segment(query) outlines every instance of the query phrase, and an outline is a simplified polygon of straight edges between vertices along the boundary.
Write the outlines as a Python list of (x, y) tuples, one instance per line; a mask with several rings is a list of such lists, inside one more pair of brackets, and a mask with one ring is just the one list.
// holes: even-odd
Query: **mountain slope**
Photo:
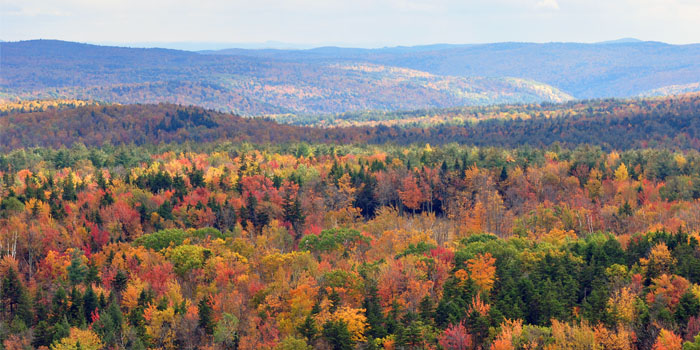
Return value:
[(250, 115), (292, 112), (297, 113), (334, 113), (358, 110), (391, 110), (540, 101), (561, 102), (572, 97), (546, 85), (526, 79), (461, 77), (440, 76), (416, 70), (369, 63), (339, 63), (293, 62), (276, 58), (221, 55), (203, 55), (191, 52), (161, 49), (141, 49), (99, 46), (57, 41), (38, 40), (0, 44), (2, 74), (0, 78), (0, 96), (26, 98), (68, 98), (91, 99), (121, 103), (156, 103), (163, 102), (199, 105), (204, 107)]
[(671, 45), (663, 43), (622, 40), (593, 44), (567, 43), (502, 43), (471, 45), (443, 45), (409, 48), (403, 47), (376, 49), (351, 49), (330, 47), (307, 50), (254, 50), (234, 49), (203, 52), (210, 54), (230, 54), (270, 58), (299, 62), (364, 62), (415, 69), (439, 75), (501, 77), (507, 76), (534, 80), (551, 85), (577, 98), (630, 97), (667, 86), (700, 83), (700, 44), (688, 45)]

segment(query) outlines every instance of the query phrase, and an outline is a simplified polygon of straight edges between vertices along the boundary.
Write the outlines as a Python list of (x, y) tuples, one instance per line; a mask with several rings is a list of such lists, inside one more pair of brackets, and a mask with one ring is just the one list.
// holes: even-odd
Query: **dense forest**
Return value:
[(451, 145), (370, 146), (296, 143), (282, 144), (219, 143), (199, 144), (199, 150), (174, 143), (157, 146), (120, 146), (16, 149), (0, 155), (0, 338), (3, 348), (96, 349), (314, 349), (695, 349), (700, 343), (700, 262), (700, 154), (696, 150), (676, 151), (653, 149), (606, 152), (593, 145), (571, 149), (491, 148)]
[(382, 144), (388, 142), (401, 145), (416, 143), (445, 144), (453, 142), (468, 145), (516, 148), (523, 145), (539, 148), (556, 144), (571, 148), (584, 144), (598, 145), (606, 150), (623, 150), (641, 147), (663, 147), (677, 149), (700, 149), (700, 94), (689, 94), (676, 97), (629, 100), (588, 101), (553, 105), (521, 105), (439, 111), (425, 119), (417, 120), (410, 115), (421, 115), (423, 111), (391, 114), (369, 113), (370, 117), (377, 116), (376, 121), (368, 124), (361, 119), (346, 118), (343, 127), (303, 127), (275, 123), (272, 118), (252, 119), (205, 109), (168, 104), (150, 105), (109, 105), (89, 103), (73, 108), (66, 102), (67, 107), (36, 106), (6, 107), (6, 115), (0, 114), (0, 149), (8, 150), (21, 147), (72, 147), (75, 143), (90, 146), (135, 144), (140, 145), (178, 142), (202, 143), (218, 141), (268, 143), (301, 142), (318, 143), (361, 143)]

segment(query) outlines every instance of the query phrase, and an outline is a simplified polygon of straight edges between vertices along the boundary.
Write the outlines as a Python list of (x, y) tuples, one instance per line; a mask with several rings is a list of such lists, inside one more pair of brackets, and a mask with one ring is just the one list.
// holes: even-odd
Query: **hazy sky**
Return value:
[(628, 37), (676, 43), (700, 43), (700, 0), (285, 0), (31, 0), (0, 0), (0, 39), (10, 41), (40, 38), (90, 42), (132, 43), (137, 42), (205, 42), (246, 43), (274, 41), (315, 45), (333, 45), (374, 47), (388, 45), (411, 45), (433, 43), (477, 43), (507, 41), (529, 41), (538, 42), (561, 41), (593, 42)]

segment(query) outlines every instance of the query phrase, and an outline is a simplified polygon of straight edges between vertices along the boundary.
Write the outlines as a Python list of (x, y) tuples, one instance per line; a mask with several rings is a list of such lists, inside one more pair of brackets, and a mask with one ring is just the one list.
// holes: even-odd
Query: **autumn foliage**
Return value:
[(96, 349), (146, 348), (159, 349), (369, 349), (680, 349), (700, 332), (700, 153), (656, 149), (608, 152), (595, 148), (540, 150), (417, 145), (404, 147), (312, 144), (262, 145), (230, 143), (217, 145), (140, 147), (107, 145), (97, 148), (19, 149), (0, 155), (0, 332), (3, 348)]

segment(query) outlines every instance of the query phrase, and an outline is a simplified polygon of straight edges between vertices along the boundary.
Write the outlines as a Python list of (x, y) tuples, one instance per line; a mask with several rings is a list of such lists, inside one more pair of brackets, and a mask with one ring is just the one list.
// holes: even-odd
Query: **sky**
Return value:
[(280, 47), (287, 43), (307, 47), (329, 45), (352, 47), (375, 47), (440, 43), (464, 44), (511, 41), (540, 42), (596, 42), (630, 37), (679, 44), (700, 43), (700, 0), (196, 0), (0, 0), (0, 40), (12, 41), (42, 38), (97, 43), (168, 46), (189, 45), (197, 49), (225, 47), (232, 43), (266, 43), (260, 46)]

